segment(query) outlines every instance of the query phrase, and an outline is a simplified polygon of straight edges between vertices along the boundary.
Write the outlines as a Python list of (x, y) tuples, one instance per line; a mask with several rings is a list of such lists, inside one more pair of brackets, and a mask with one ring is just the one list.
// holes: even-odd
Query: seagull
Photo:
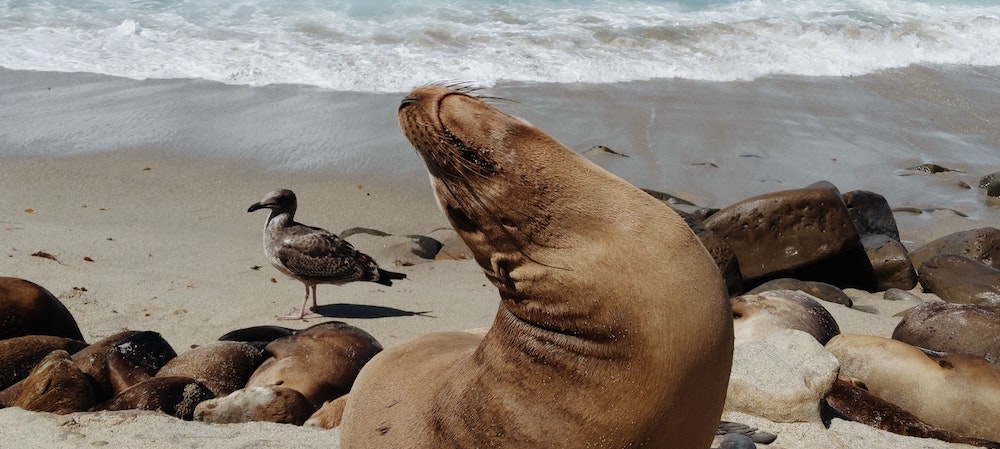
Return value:
[(305, 285), (305, 297), (300, 311), (277, 317), (280, 319), (295, 320), (304, 318), (311, 291), (313, 312), (317, 308), (316, 289), (317, 284), (342, 284), (358, 281), (370, 281), (391, 287), (392, 281), (405, 278), (405, 274), (382, 270), (371, 257), (355, 249), (350, 243), (323, 229), (306, 225), (294, 221), (297, 204), (296, 196), (291, 190), (279, 189), (266, 194), (261, 201), (250, 206), (247, 213), (266, 208), (271, 210), (263, 232), (264, 253), (271, 264), (285, 275), (298, 280)]

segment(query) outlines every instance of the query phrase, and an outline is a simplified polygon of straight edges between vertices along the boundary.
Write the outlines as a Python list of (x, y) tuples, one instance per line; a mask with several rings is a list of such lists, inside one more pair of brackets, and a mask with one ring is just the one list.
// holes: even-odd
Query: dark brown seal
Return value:
[(61, 350), (56, 350), (49, 354), (35, 367), (24, 381), (19, 395), (12, 405), (26, 410), (62, 414), (85, 411), (95, 404), (95, 390), (92, 381), (73, 362), (68, 352)]
[(732, 322), (727, 293), (717, 265), (681, 217), (656, 199), (583, 158), (524, 121), (501, 112), (462, 90), (428, 85), (411, 92), (400, 104), (399, 119), (403, 131), (425, 162), (440, 206), (500, 295), (499, 311), (488, 333), (458, 332), (429, 334), (390, 348), (371, 360), (359, 376), (347, 401), (340, 429), (342, 445), (353, 449), (471, 447), (538, 448), (709, 447), (719, 422), (732, 360)]
[(204, 401), (215, 397), (208, 387), (194, 379), (186, 377), (155, 377), (139, 383), (119, 393), (109, 400), (92, 407), (90, 411), (143, 410), (158, 410), (169, 415), (186, 420), (192, 420), (196, 406)]
[(189, 350), (170, 360), (156, 373), (156, 377), (175, 376), (185, 376), (197, 379), (210, 388), (217, 397), (225, 396), (244, 387), (251, 376), (265, 359), (262, 352), (250, 344), (241, 342), (229, 341), (221, 341), (197, 347)]
[(362, 367), (383, 348), (371, 335), (356, 327), (341, 322), (333, 321), (315, 325), (287, 337), (276, 339), (266, 346), (265, 353), (267, 357), (246, 383), (246, 387), (279, 385), (300, 391), (317, 409), (326, 401), (334, 399), (348, 392)]
[(45, 288), (26, 280), (12, 277), (0, 277), (0, 340), (18, 336), (35, 335), (49, 335), (69, 338), (83, 342), (84, 338), (74, 318), (65, 306)]

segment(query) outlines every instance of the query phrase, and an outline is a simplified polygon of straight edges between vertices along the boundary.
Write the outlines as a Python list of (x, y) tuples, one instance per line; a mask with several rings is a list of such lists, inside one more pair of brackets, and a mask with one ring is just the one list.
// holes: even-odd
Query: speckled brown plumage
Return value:
[(288, 319), (302, 319), (312, 290), (313, 310), (317, 306), (315, 289), (318, 284), (341, 284), (358, 281), (368, 281), (390, 286), (393, 280), (405, 278), (404, 274), (382, 270), (371, 257), (355, 249), (350, 243), (323, 229), (299, 223), (294, 220), (297, 204), (296, 196), (291, 190), (279, 189), (267, 194), (261, 201), (250, 206), (248, 213), (264, 208), (271, 209), (263, 234), (264, 252), (270, 263), (281, 272), (302, 282), (307, 287), (303, 304), (299, 312), (280, 317)]

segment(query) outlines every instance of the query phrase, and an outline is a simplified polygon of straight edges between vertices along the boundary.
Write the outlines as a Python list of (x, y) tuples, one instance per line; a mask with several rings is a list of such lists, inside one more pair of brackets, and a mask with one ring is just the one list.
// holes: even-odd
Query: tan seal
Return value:
[(883, 337), (851, 334), (841, 334), (831, 339), (826, 346), (841, 362), (841, 374), (862, 381), (872, 394), (901, 408), (927, 424), (962, 436), (1000, 442), (1000, 428), (997, 424), (997, 412), (1000, 408), (1000, 373), (981, 357), (958, 354), (944, 354), (925, 351), (906, 343)]
[(335, 399), (347, 393), (362, 367), (383, 348), (368, 332), (342, 322), (330, 321), (312, 326), (287, 337), (278, 338), (265, 347), (264, 354), (266, 358), (247, 380), (246, 387), (282, 386), (294, 389), (307, 398), (316, 410), (325, 402)]
[(64, 350), (56, 350), (47, 355), (39, 364), (34, 367), (26, 379), (19, 395), (13, 405), (26, 410), (63, 414), (85, 411), (95, 404), (95, 393), (93, 384), (83, 372), (75, 366), (68, 352)]
[(248, 387), (237, 390), (226, 396), (207, 400), (200, 403), (195, 407), (194, 420), (215, 423), (238, 423), (254, 421), (262, 421), (302, 425), (316, 409), (308, 399), (296, 390), (286, 387), (273, 385), (264, 387)]
[(344, 448), (430, 448), (453, 447), (557, 448), (708, 448), (719, 423), (732, 361), (733, 341), (731, 311), (719, 268), (681, 217), (651, 196), (584, 159), (524, 121), (501, 112), (464, 91), (428, 85), (413, 91), (400, 104), (399, 119), (406, 136), (425, 160), (439, 204), (501, 297), (495, 321), (486, 334), (459, 332), (429, 334), (383, 351), (362, 370), (347, 400), (340, 429)]

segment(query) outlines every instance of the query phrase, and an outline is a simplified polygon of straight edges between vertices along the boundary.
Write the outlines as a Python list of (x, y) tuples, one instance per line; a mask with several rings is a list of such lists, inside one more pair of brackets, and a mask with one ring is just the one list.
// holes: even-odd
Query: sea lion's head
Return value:
[(544, 248), (564, 247), (567, 242), (559, 227), (550, 227), (556, 207), (561, 217), (567, 217), (566, 206), (558, 201), (563, 183), (557, 179), (566, 159), (577, 155), (523, 120), (499, 111), (475, 96), (473, 90), (436, 85), (430, 85), (415, 89), (401, 101), (398, 114), (401, 129), (425, 162), (440, 206), (459, 234), (468, 245), (487, 274), (501, 290), (516, 290), (509, 272), (529, 259), (542, 263)]

